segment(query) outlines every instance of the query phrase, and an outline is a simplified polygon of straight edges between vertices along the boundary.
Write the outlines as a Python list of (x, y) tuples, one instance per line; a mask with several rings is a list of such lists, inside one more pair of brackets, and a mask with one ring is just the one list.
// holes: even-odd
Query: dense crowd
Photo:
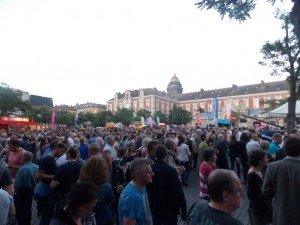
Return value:
[[(272, 130), (267, 126), (263, 130), (247, 128), (214, 128), (196, 129), (180, 127), (172, 129), (148, 128), (137, 130), (132, 128), (102, 129), (87, 128), (79, 130), (62, 128), (58, 129), (5, 131), (0, 131), (0, 225), (12, 222), (14, 217), (17, 225), (30, 225), (32, 217), (32, 202), (36, 201), (36, 210), (40, 225), (82, 224), (87, 225), (124, 225), (174, 225), (178, 223), (178, 215), (185, 222), (192, 225), (213, 224), (228, 225), (243, 224), (230, 214), (239, 207), (245, 190), (249, 201), (249, 220), (252, 225), (268, 224), (283, 225), (300, 224), (299, 206), (300, 198), (300, 135), (296, 129), (289, 136), (278, 130)], [(182, 186), (189, 186), (189, 175), (191, 171), (199, 171), (199, 197), (188, 211)]]

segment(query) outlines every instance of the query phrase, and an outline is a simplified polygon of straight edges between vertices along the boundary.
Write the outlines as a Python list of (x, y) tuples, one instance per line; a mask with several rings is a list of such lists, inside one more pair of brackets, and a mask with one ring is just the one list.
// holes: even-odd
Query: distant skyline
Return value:
[[(167, 85), (175, 73), (182, 85), (184, 93), (198, 91), (202, 88), (206, 90), (230, 87), (234, 84), (238, 86), (259, 83), (262, 79), (266, 82), (284, 80), (286, 76), (270, 77), (270, 70), (257, 64), (263, 58), (259, 51), (265, 42), (279, 39), (284, 35), (280, 28), (281, 22), (274, 18), (275, 7), (263, 0), (258, 2), (255, 11), (251, 14), (252, 18), (242, 23), (226, 18), (222, 20), (219, 14), (213, 11), (200, 10), (194, 5), (196, 1), (188, 0), (168, 0), (160, 1), (130, 0), (126, 1), (66, 0), (39, 1), (3, 0), (0, 4), (0, 81), (10, 86), (33, 94), (53, 98), (54, 105), (66, 104), (72, 105), (90, 102), (105, 104), (118, 92), (155, 87), (161, 91), (166, 91)], [(291, 5), (290, 0), (278, 4), (290, 11)]]

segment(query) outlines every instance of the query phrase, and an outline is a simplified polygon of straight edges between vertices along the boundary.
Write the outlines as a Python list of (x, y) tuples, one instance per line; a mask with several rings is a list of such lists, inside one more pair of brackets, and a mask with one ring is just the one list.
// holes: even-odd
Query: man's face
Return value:
[(65, 149), (63, 148), (56, 148), (54, 152), (55, 157), (59, 157), (62, 156), (65, 151)]
[(233, 211), (240, 207), (241, 202), (243, 197), (243, 187), (241, 183), (237, 177), (236, 178), (234, 182), (234, 190), (233, 192), (229, 194), (228, 199), (229, 206), (232, 211)]
[(154, 174), (150, 166), (151, 165), (147, 165), (144, 170), (144, 171), (140, 173), (140, 178), (141, 182), (145, 184), (146, 185), (150, 183), (152, 183), (152, 179), (154, 175)]

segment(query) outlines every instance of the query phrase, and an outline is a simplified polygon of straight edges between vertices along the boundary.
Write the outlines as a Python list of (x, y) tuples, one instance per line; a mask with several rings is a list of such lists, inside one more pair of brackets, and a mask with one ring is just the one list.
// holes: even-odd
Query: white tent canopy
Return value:
[[(286, 103), (273, 110), (269, 112), (268, 117), (283, 118), (285, 118), (287, 116), (288, 110), (288, 103)], [(296, 117), (300, 118), (300, 100), (297, 100), (296, 105)]]

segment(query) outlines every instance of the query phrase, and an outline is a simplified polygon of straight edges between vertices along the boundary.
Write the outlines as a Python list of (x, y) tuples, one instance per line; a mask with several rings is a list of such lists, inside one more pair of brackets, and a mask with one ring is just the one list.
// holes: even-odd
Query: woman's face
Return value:
[(76, 216), (80, 218), (83, 218), (89, 214), (92, 213), (92, 210), (95, 206), (97, 204), (97, 200), (94, 200), (89, 203), (82, 205), (80, 205), (77, 209)]

